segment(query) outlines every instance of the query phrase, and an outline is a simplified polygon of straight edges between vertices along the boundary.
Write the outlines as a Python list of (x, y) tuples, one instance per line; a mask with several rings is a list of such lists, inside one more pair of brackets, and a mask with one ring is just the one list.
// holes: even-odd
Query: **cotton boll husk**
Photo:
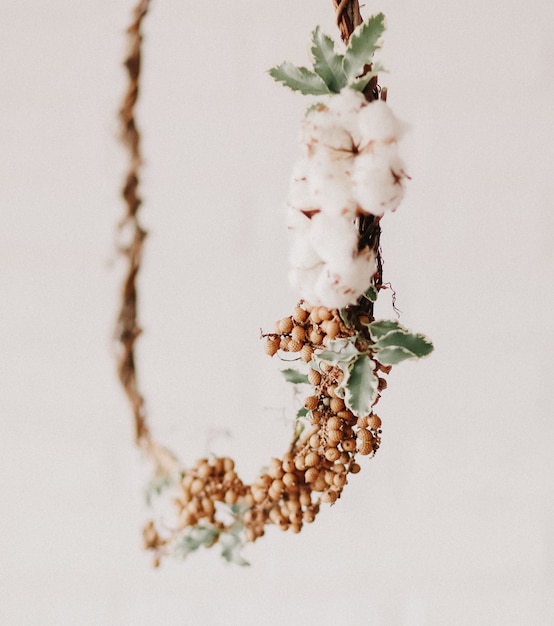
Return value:
[(325, 265), (321, 263), (311, 269), (293, 268), (289, 271), (289, 281), (292, 287), (300, 292), (300, 297), (307, 302), (313, 305), (321, 305), (315, 290), (315, 286)]
[(316, 204), (322, 211), (331, 215), (354, 215), (356, 208), (356, 202), (352, 192), (352, 184), (351, 177), (354, 166), (354, 154), (350, 152), (320, 148), (310, 160), (310, 168), (308, 174), (308, 182), (311, 195), (314, 199)]
[(360, 150), (373, 141), (395, 141), (401, 138), (407, 129), (407, 125), (398, 119), (387, 104), (381, 100), (375, 100), (362, 109), (358, 116), (358, 121), (360, 136)]
[(357, 252), (358, 240), (359, 238), (356, 225), (351, 218), (330, 216), (324, 213), (320, 213), (312, 218), (310, 227), (307, 231), (307, 236), (312, 247), (322, 260), (328, 263), (334, 263), (339, 264), (351, 262), (354, 256)]
[(357, 156), (352, 177), (352, 191), (361, 211), (381, 217), (386, 211), (395, 211), (404, 196), (405, 188), (404, 181), (405, 175), (404, 164), (398, 155), (396, 143), (377, 146), (374, 153), (362, 153)]

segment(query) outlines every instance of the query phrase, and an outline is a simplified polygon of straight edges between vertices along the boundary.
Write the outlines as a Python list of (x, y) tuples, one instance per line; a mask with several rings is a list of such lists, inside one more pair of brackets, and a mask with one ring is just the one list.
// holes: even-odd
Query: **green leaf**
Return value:
[(360, 355), (360, 353), (355, 346), (353, 342), (348, 339), (340, 338), (341, 339), (332, 340), (328, 342), (326, 349), (316, 354), (316, 358), (320, 360), (332, 363), (336, 363), (344, 361), (350, 361)]
[(372, 338), (376, 341), (381, 337), (393, 331), (402, 330), (408, 332), (398, 321), (394, 320), (379, 320), (371, 323), (367, 326)]
[(364, 294), (365, 298), (372, 302), (376, 302), (378, 297), (378, 291), (374, 286), (370, 286)]
[(235, 523), (228, 532), (221, 534), (220, 541), (222, 548), (221, 556), (227, 561), (242, 566), (248, 566), (251, 564), (243, 558), (240, 552), (244, 545), (244, 540), (241, 536), (244, 526), (240, 523)]
[(351, 81), (348, 86), (352, 89), (361, 92), (363, 92), (371, 80), (381, 72), (386, 71), (383, 66), (374, 63), (372, 71), (369, 72)]
[(302, 373), (297, 370), (293, 368), (287, 368), (281, 372), (285, 378), (286, 381), (295, 384), (309, 384), (309, 380), (307, 375)]
[(331, 92), (338, 93), (346, 84), (346, 75), (342, 66), (343, 60), (343, 55), (337, 54), (334, 47), (334, 41), (328, 36), (321, 32), (319, 25), (312, 33), (312, 46), (311, 50), (314, 60), (314, 70), (323, 80)]
[(310, 411), (304, 407), (303, 407), (298, 410), (296, 415), (296, 419), (300, 419), (306, 417)]
[(364, 66), (371, 63), (374, 52), (380, 47), (378, 43), (385, 29), (384, 18), (384, 14), (380, 13), (369, 18), (356, 28), (350, 38), (343, 61), (343, 68), (347, 77), (348, 82), (353, 81), (363, 73)]
[(424, 335), (411, 333), (405, 329), (391, 331), (379, 338), (376, 344), (377, 353), (376, 358), (384, 365), (393, 365), (405, 360), (425, 357), (433, 351), (433, 345), (429, 338)]
[(280, 65), (270, 69), (269, 73), (277, 82), (281, 82), (286, 86), (295, 91), (299, 91), (306, 95), (320, 95), (330, 93), (329, 89), (322, 78), (317, 74), (304, 67), (299, 67), (289, 62), (285, 62)]
[(189, 554), (202, 546), (210, 547), (214, 542), (219, 533), (218, 529), (206, 526), (193, 526), (188, 532), (184, 534), (176, 544), (174, 550), (176, 555), (184, 558)]
[(348, 312), (346, 308), (341, 308), (343, 309), (339, 309), (339, 315), (341, 319), (341, 320), (346, 327), (350, 329), (354, 328), (353, 324), (349, 316)]
[(355, 360), (350, 370), (350, 374), (347, 382), (345, 386), (345, 405), (358, 417), (362, 417), (370, 413), (371, 409), (378, 395), (378, 379), (374, 372), (375, 364), (366, 354)]

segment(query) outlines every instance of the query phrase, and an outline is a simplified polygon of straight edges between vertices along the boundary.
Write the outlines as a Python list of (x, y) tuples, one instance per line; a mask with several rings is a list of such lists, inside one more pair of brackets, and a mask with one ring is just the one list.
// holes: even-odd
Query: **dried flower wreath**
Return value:
[(287, 208), (290, 237), (290, 281), (302, 296), (293, 313), (276, 322), (274, 332), (263, 334), (266, 354), (294, 353), (306, 370), (284, 369), (287, 381), (310, 388), (297, 415), (294, 435), (287, 452), (279, 459), (274, 457), (251, 486), (239, 479), (232, 458), (201, 458), (190, 468), (184, 468), (172, 453), (152, 438), (137, 378), (134, 347), (141, 331), (137, 319), (137, 279), (146, 232), (139, 221), (140, 196), (138, 191), (141, 162), (140, 139), (133, 112), (138, 96), (141, 59), (141, 24), (149, 8), (149, 0), (139, 0), (128, 30), (129, 51), (125, 63), (130, 79), (120, 113), (123, 140), (130, 162), (122, 192), (127, 210), (119, 225), (122, 241), (120, 249), (128, 263), (116, 333), (119, 377), (134, 414), (136, 443), (156, 465), (149, 495), (164, 493), (171, 506), (170, 519), (148, 521), (143, 531), (145, 547), (153, 552), (155, 566), (167, 554), (185, 556), (202, 546), (221, 545), (223, 558), (244, 565), (241, 546), (262, 536), (268, 523), (296, 533), (314, 520), (323, 502), (333, 504), (340, 496), (349, 476), (360, 471), (355, 454), (374, 456), (381, 443), (381, 419), (374, 411), (391, 367), (403, 360), (425, 357), (434, 349), (429, 339), (406, 329), (396, 320), (375, 320), (374, 303), (383, 285), (380, 245), (380, 219), (386, 211), (394, 211), (403, 197), (407, 175), (396, 146), (405, 128), (386, 104), (386, 90), (377, 84), (377, 71), (382, 69), (372, 60), (384, 30), (384, 16), (379, 14), (362, 21), (358, 0), (333, 0), (337, 22), (345, 48), (343, 53), (336, 52), (334, 41), (317, 28), (312, 32), (312, 70), (286, 62), (268, 71), (274, 79), (299, 92), (326, 98), (309, 107), (301, 126), (300, 157), (293, 171)]

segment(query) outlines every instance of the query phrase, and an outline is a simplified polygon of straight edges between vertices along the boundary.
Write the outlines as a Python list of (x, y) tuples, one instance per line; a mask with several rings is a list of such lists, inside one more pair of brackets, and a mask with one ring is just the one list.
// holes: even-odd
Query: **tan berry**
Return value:
[(338, 449), (334, 447), (330, 447), (332, 448), (328, 448), (325, 452), (325, 457), (328, 461), (333, 462), (335, 462), (340, 457), (340, 453)]
[(265, 353), (270, 356), (272, 356), (279, 350), (280, 342), (280, 338), (276, 337), (267, 338), (265, 345)]
[(313, 329), (315, 330), (310, 331), (309, 336), (309, 341), (315, 345), (321, 345), (321, 344), (323, 340), (323, 334), (317, 330)]
[(279, 321), (279, 332), (282, 334), (287, 334), (291, 332), (293, 328), (293, 322), (291, 318), (289, 317), (285, 317)]
[(350, 466), (350, 472), (354, 474), (356, 474), (360, 472), (361, 470), (361, 466), (357, 463), (352, 463)]
[(300, 455), (297, 455), (294, 461), (295, 467), (297, 470), (302, 471), (306, 468), (305, 462), (305, 458), (303, 455), (299, 454)]
[(319, 471), (314, 467), (310, 467), (305, 471), (304, 478), (306, 483), (312, 483), (316, 481), (318, 479), (319, 475)]
[(306, 321), (309, 315), (308, 311), (299, 306), (295, 308), (293, 316), (294, 321), (300, 324)]
[(331, 398), (330, 406), (331, 410), (335, 413), (337, 413), (345, 408), (345, 404), (343, 399), (338, 397), (335, 397)]
[(299, 352), (302, 348), (302, 344), (301, 342), (294, 339), (291, 339), (287, 345), (287, 351), (292, 352)]
[(318, 386), (320, 384), (321, 380), (321, 374), (317, 371), (313, 369), (310, 369), (308, 373), (308, 379), (310, 383), (314, 386)]
[(319, 463), (319, 456), (316, 452), (312, 451), (307, 454), (306, 453), (305, 462), (305, 466), (308, 467), (314, 467), (318, 465)]
[(335, 474), (333, 481), (335, 487), (341, 488), (345, 485), (347, 481), (345, 473), (341, 473), (339, 474)]
[(330, 429), (327, 434), (327, 440), (329, 444), (329, 445), (334, 447), (341, 442), (342, 438), (342, 433), (338, 430), (334, 429)]
[(344, 451), (349, 452), (354, 452), (356, 449), (356, 443), (355, 439), (347, 439), (342, 442), (342, 447)]
[(311, 436), (309, 440), (309, 444), (312, 449), (318, 449), (320, 445), (320, 436), (317, 434), (315, 434)]
[(297, 341), (301, 343), (303, 343), (305, 339), (305, 331), (303, 327), (301, 326), (296, 326), (291, 330), (291, 335), (292, 339)]
[(382, 424), (382, 422), (378, 415), (372, 414), (367, 419), (367, 426), (373, 430), (376, 430), (380, 428)]
[(338, 493), (334, 490), (330, 489), (322, 494), (321, 498), (322, 502), (327, 503), (333, 503), (337, 500), (338, 496)]
[(331, 339), (332, 339), (336, 338), (339, 333), (340, 329), (339, 323), (333, 320), (327, 323), (325, 329), (327, 336)]
[(333, 312), (327, 308), (323, 306), (319, 306), (321, 307), (318, 307), (318, 314), (319, 318), (323, 321), (327, 320), (331, 320), (333, 317)]
[(342, 420), (337, 416), (333, 416), (327, 420), (327, 426), (329, 430), (339, 430), (342, 425)]
[(311, 346), (307, 344), (302, 345), (301, 356), (302, 361), (308, 363), (312, 360), (313, 354), (313, 350)]
[(317, 407), (319, 403), (319, 398), (316, 396), (310, 396), (305, 399), (304, 403), (304, 407), (309, 410), (315, 410)]
[(290, 337), (285, 336), (280, 339), (280, 349), (284, 351), (286, 351), (288, 350), (288, 346), (291, 340)]

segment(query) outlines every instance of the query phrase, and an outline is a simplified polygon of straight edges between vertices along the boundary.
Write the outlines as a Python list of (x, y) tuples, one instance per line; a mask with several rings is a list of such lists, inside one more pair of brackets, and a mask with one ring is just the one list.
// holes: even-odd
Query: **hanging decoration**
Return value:
[(425, 357), (434, 349), (428, 337), (410, 331), (395, 320), (375, 320), (373, 306), (384, 284), (380, 245), (380, 219), (385, 213), (395, 211), (404, 196), (408, 175), (397, 148), (405, 128), (386, 103), (386, 90), (378, 85), (377, 72), (383, 70), (374, 60), (386, 25), (382, 13), (362, 20), (357, 0), (334, 0), (337, 22), (343, 42), (342, 49), (317, 26), (311, 37), (312, 69), (286, 62), (268, 71), (272, 78), (295, 91), (314, 97), (301, 124), (299, 156), (293, 169), (287, 206), (287, 225), (290, 237), (290, 283), (298, 290), (300, 302), (268, 332), (262, 334), (266, 354), (272, 357), (295, 356), (299, 366), (282, 370), (286, 380), (307, 392), (296, 417), (292, 441), (282, 458), (273, 458), (251, 485), (240, 480), (232, 458), (201, 458), (186, 469), (171, 452), (153, 439), (148, 425), (144, 400), (137, 381), (134, 347), (139, 336), (137, 284), (146, 232), (139, 219), (140, 136), (135, 117), (141, 65), (141, 25), (149, 7), (149, 0), (140, 0), (128, 31), (129, 50), (125, 64), (130, 78), (120, 114), (123, 141), (129, 156), (129, 167), (122, 191), (127, 210), (120, 224), (120, 249), (127, 262), (116, 336), (119, 377), (134, 414), (136, 443), (154, 463), (154, 476), (148, 490), (149, 501), (162, 501), (167, 505), (162, 519), (153, 517), (144, 527), (144, 545), (153, 553), (156, 566), (165, 555), (185, 556), (201, 547), (219, 546), (224, 559), (245, 566), (241, 548), (263, 536), (268, 525), (296, 533), (313, 521), (323, 506), (337, 502), (351, 475), (360, 472), (358, 456), (374, 456), (381, 443), (381, 419), (374, 410), (392, 367), (404, 360)]

